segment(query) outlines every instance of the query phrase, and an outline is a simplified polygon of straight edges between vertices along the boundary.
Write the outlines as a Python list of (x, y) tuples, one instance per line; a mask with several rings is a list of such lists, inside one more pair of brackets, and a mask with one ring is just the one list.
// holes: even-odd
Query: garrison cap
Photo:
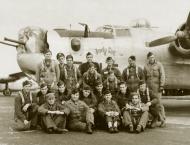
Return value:
[(27, 80), (22, 83), (23, 87), (27, 85), (32, 85), (32, 82), (28, 80)]
[(87, 52), (86, 56), (93, 55), (91, 52)]
[(155, 55), (151, 52), (148, 52), (147, 57), (148, 58), (153, 55)]
[(47, 86), (48, 85), (44, 82), (40, 84), (40, 88), (43, 88)]
[(103, 94), (105, 95), (110, 94), (111, 94), (110, 90), (108, 89), (106, 89)]
[(146, 81), (141, 80), (139, 82), (139, 86), (147, 83), (144, 82)]
[(71, 94), (74, 94), (79, 93), (79, 89), (75, 88), (73, 90), (72, 88)]
[(102, 85), (103, 84), (102, 81), (95, 81), (95, 86)]
[(56, 98), (55, 97), (54, 93), (49, 93), (47, 94), (46, 95), (46, 100), (50, 97)]
[(66, 58), (66, 60), (70, 58), (73, 60), (73, 56), (71, 55), (67, 55)]
[(136, 57), (133, 55), (132, 54), (129, 58), (134, 61), (136, 60)]
[(90, 86), (88, 85), (84, 85), (83, 88), (83, 90), (91, 90)]
[(46, 49), (43, 53), (45, 54), (50, 52), (52, 55), (52, 52), (48, 49)]
[(111, 60), (114, 61), (112, 57), (107, 57), (106, 60), (107, 61)]
[(56, 58), (59, 59), (61, 57), (65, 57), (65, 55), (64, 54), (60, 52), (61, 53), (57, 53)]
[(58, 88), (59, 87), (63, 85), (64, 85), (66, 84), (62, 81), (59, 81), (57, 84)]

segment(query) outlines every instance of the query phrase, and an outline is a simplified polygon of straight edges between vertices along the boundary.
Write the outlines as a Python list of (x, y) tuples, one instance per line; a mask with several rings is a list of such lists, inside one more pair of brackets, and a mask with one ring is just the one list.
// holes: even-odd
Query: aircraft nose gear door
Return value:
[(6, 83), (6, 86), (4, 90), (3, 91), (3, 95), (6, 96), (11, 96), (12, 92), (8, 87), (8, 83)]

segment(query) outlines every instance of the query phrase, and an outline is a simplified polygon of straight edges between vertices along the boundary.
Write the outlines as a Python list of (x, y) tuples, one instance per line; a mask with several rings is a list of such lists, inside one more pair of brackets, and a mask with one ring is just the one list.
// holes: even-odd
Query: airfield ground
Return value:
[(65, 134), (46, 134), (39, 130), (35, 131), (21, 132), (17, 132), (12, 130), (11, 126), (13, 119), (13, 112), (14, 96), (10, 97), (3, 97), (1, 94), (0, 99), (0, 145), (186, 145), (190, 144), (190, 100), (174, 100), (176, 99), (168, 100), (168, 99), (163, 101), (166, 107), (167, 121), (167, 127), (165, 128), (148, 129), (144, 132), (140, 134), (130, 134), (123, 131), (117, 134), (110, 134), (104, 131), (95, 131), (93, 135), (89, 135), (84, 133), (76, 132), (69, 132)]

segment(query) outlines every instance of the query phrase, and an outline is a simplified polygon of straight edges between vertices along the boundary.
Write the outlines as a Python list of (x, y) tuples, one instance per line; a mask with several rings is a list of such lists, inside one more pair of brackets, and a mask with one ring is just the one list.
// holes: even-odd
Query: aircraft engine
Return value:
[(174, 42), (174, 45), (176, 49), (179, 53), (183, 55), (188, 55), (189, 57), (190, 53), (190, 31), (187, 31), (185, 30), (186, 24), (182, 24), (184, 25), (181, 25), (179, 29), (176, 31), (176, 35), (178, 39), (177, 38)]
[(179, 53), (183, 55), (188, 56), (190, 55), (190, 12), (188, 16), (188, 17), (185, 23), (180, 26), (177, 30), (175, 34), (176, 35), (170, 36), (168, 36), (157, 39), (150, 42), (146, 42), (146, 46), (149, 47), (159, 46), (165, 44), (170, 43), (174, 44), (174, 46)]

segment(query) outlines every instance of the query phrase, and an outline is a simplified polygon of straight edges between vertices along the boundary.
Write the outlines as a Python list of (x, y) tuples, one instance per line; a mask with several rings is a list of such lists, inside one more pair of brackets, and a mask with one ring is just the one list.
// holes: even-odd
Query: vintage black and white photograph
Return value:
[(190, 0), (53, 0), (0, 0), (0, 100), (0, 145), (151, 145), (190, 145), (190, 26)]

